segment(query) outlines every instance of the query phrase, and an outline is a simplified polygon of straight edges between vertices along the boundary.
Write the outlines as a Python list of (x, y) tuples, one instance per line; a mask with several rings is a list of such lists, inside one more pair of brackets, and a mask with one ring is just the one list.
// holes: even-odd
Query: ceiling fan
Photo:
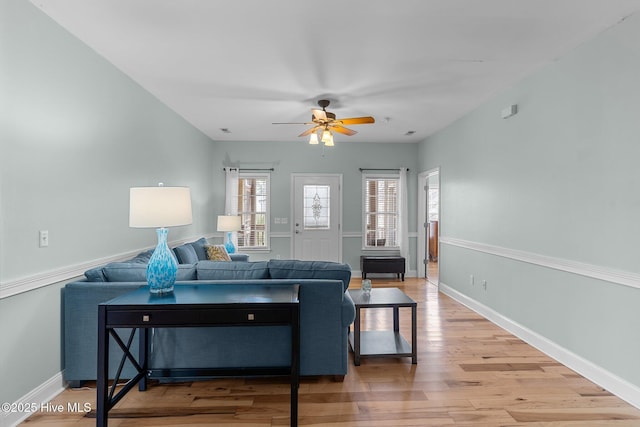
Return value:
[(370, 124), (375, 123), (375, 119), (371, 116), (363, 117), (347, 118), (337, 119), (335, 114), (326, 110), (330, 103), (330, 100), (322, 99), (317, 102), (322, 109), (312, 108), (312, 122), (302, 123), (272, 123), (275, 124), (296, 124), (311, 125), (313, 126), (298, 136), (301, 137), (310, 135), (309, 144), (318, 144), (318, 133), (321, 133), (321, 141), (327, 146), (333, 146), (333, 138), (332, 131), (350, 136), (358, 132), (345, 127), (344, 125)]

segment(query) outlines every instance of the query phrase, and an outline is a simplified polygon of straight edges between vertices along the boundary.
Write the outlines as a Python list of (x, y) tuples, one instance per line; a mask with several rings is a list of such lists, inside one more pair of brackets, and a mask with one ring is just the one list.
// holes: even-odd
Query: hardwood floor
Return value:
[(437, 285), (439, 281), (439, 275), (438, 262), (436, 261), (429, 261), (427, 264), (427, 278), (430, 283)]
[[(563, 427), (640, 426), (640, 411), (592, 383), (444, 295), (423, 279), (408, 278), (405, 282), (372, 278), (374, 287), (399, 287), (418, 303), (418, 365), (411, 365), (411, 358), (393, 359), (364, 359), (358, 368), (353, 365), (351, 353), (349, 371), (343, 382), (335, 382), (328, 378), (303, 378), (300, 388), (299, 424), (305, 426), (546, 426)], [(110, 413), (109, 425), (113, 427), (146, 426), (202, 426), (211, 424), (241, 426), (289, 426), (289, 387), (287, 382), (270, 379), (222, 379), (165, 385), (154, 385), (146, 392), (131, 391)], [(56, 414), (39, 412), (27, 419), (22, 426), (95, 426), (95, 419), (81, 411), (65, 411)], [(95, 388), (67, 390), (53, 400), (51, 405), (90, 403), (95, 410)], [(363, 328), (388, 328), (392, 323), (391, 309), (368, 309), (363, 311)], [(401, 331), (405, 337), (410, 336), (410, 310), (400, 309)], [(359, 287), (360, 278), (354, 278), (351, 287)]]

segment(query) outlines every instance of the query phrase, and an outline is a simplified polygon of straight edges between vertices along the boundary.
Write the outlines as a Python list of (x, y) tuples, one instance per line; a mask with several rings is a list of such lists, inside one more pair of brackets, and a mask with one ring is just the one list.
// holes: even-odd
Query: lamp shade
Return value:
[(130, 203), (129, 226), (135, 228), (157, 228), (187, 225), (192, 223), (192, 212), (190, 190), (188, 187), (160, 187), (138, 187), (130, 188)]
[(241, 217), (237, 215), (219, 215), (217, 219), (217, 231), (228, 231), (228, 232), (241, 230)]

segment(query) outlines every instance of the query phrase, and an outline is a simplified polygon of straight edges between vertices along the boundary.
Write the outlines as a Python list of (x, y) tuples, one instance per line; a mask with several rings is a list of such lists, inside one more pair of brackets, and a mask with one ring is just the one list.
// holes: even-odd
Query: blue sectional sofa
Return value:
[[(340, 378), (347, 374), (348, 358), (348, 329), (355, 316), (355, 305), (346, 291), (351, 275), (351, 268), (346, 264), (319, 261), (275, 260), (256, 262), (241, 261), (223, 262), (198, 259), (195, 263), (179, 264), (178, 283), (194, 283), (214, 286), (218, 284), (265, 284), (274, 285), (300, 284), (301, 344), (300, 367), (302, 376), (328, 375)], [(152, 332), (149, 377), (166, 379), (167, 372), (177, 368), (203, 368), (257, 366), (288, 366), (291, 346), (288, 327), (283, 326), (267, 327), (173, 328), (157, 329)], [(144, 281), (146, 255), (142, 254), (129, 262), (108, 264), (85, 272), (86, 279), (67, 283), (63, 290), (64, 360), (64, 378), (74, 388), (84, 381), (97, 379), (97, 304), (146, 285)], [(110, 376), (116, 372), (121, 353), (115, 344), (110, 346)], [(129, 378), (136, 373), (126, 364), (122, 378)]]

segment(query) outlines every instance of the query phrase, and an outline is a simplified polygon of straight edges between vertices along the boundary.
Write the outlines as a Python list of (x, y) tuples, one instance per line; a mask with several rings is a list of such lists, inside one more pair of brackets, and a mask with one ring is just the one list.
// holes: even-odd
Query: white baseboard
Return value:
[(474, 300), (441, 282), (438, 287), (440, 291), (462, 304), (546, 354), (622, 399), (640, 410), (640, 388), (617, 376), (597, 365), (560, 346), (556, 343), (508, 318), (488, 307)]
[[(16, 426), (34, 413), (34, 410), (39, 411), (43, 408), (46, 408), (46, 404), (66, 388), (66, 384), (63, 378), (62, 372), (59, 372), (40, 386), (28, 393), (12, 404), (9, 404), (9, 408), (4, 408), (5, 403), (0, 414), (0, 425), (10, 427)], [(63, 410), (67, 411), (66, 406)], [(25, 411), (21, 410), (28, 409)]]

